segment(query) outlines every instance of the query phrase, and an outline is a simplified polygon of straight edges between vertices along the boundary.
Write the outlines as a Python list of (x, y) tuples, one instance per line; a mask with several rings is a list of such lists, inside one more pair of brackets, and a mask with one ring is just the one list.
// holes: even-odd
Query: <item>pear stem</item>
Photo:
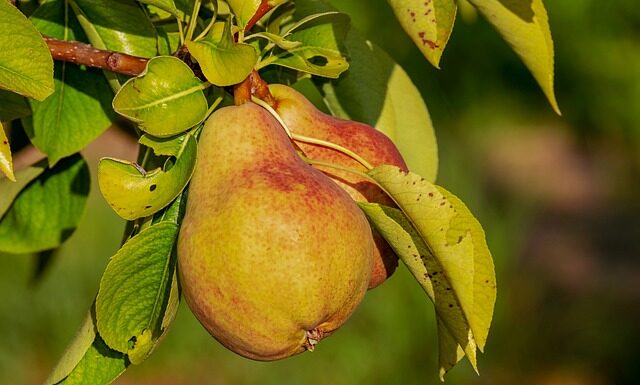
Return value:
[(293, 139), (293, 134), (277, 112), (265, 101), (257, 97), (252, 95), (251, 98), (252, 101), (257, 104), (264, 108), (275, 118), (285, 131), (290, 139)]
[(329, 148), (333, 149), (346, 155), (350, 157), (355, 160), (361, 164), (368, 170), (375, 168), (371, 164), (359, 155), (352, 151), (344, 147), (334, 143), (327, 141), (293, 133), (289, 136), (295, 141), (318, 145)]
[(314, 166), (320, 166), (330, 168), (354, 174), (359, 176), (376, 184), (378, 184), (367, 174), (355, 169), (338, 165), (332, 163), (311, 159), (305, 156), (299, 155), (305, 163)]

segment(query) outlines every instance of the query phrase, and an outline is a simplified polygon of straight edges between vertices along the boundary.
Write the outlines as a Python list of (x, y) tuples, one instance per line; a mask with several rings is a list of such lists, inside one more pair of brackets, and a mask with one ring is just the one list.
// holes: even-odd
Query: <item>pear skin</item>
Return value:
[[(269, 88), (275, 100), (275, 109), (292, 132), (302, 135), (335, 143), (353, 151), (375, 166), (383, 164), (394, 165), (407, 172), (407, 166), (399, 151), (392, 141), (381, 132), (366, 124), (337, 118), (326, 114), (319, 110), (300, 93), (292, 88), (284, 85), (272, 84)], [(378, 203), (395, 207), (395, 203), (375, 184), (355, 174), (331, 168), (318, 166), (320, 170), (330, 177), (357, 201)], [(374, 249), (374, 265), (369, 288), (375, 288), (383, 282), (394, 272), (398, 262), (398, 258), (380, 234), (373, 230), (373, 235), (376, 247)], [(336, 150), (313, 144), (295, 142), (308, 158), (336, 164), (361, 171), (367, 171), (361, 164), (350, 157)]]
[(206, 122), (200, 139), (197, 165), (190, 184), (188, 202), (178, 241), (179, 276), (184, 296), (193, 313), (210, 334), (229, 349), (245, 357), (266, 361), (281, 359), (313, 348), (318, 341), (338, 329), (350, 316), (362, 299), (367, 289), (373, 263), (373, 241), (367, 220), (348, 194), (324, 175), (301, 160), (284, 130), (266, 110), (252, 103), (218, 109)]

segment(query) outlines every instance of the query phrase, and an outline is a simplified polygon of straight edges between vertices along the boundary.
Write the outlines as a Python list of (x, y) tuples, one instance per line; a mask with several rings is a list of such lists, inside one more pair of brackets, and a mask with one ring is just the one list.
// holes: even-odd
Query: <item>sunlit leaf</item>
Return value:
[(227, 86), (239, 83), (243, 81), (253, 69), (257, 61), (258, 57), (256, 50), (250, 45), (242, 43), (235, 43), (230, 27), (229, 23), (217, 22), (213, 27), (210, 33), (203, 40), (195, 41), (188, 41), (186, 44), (189, 50), (190, 54), (194, 56), (200, 65), (203, 72), (208, 81), (215, 85), (222, 86)]
[(554, 110), (559, 114), (560, 112), (554, 93), (554, 48), (549, 26), (547, 13), (542, 0), (469, 0), (478, 10), (497, 30), (518, 55), (531, 72), (542, 89)]
[(169, 13), (174, 16), (179, 17), (181, 16), (179, 11), (176, 7), (175, 1), (171, 0), (137, 0), (141, 3), (152, 5), (161, 9)]
[(228, 0), (227, 2), (237, 19), (238, 26), (243, 29), (256, 13), (260, 5), (261, 0)]
[[(114, 115), (110, 105), (112, 94), (108, 84), (99, 70), (82, 69), (76, 65), (57, 61), (55, 65), (55, 92), (42, 102), (30, 101), (33, 113), (32, 126), (27, 126), (27, 132), (33, 144), (42, 152), (46, 154), (51, 165), (55, 164), (60, 159), (80, 151), (108, 128)], [(66, 1), (62, 0), (53, 0), (38, 8), (31, 19), (41, 33), (63, 40), (85, 40), (83, 32), (73, 16)]]
[(296, 16), (305, 21), (295, 28), (287, 37), (288, 41), (301, 43), (296, 47), (279, 52), (265, 59), (263, 65), (271, 64), (289, 68), (314, 75), (332, 78), (337, 78), (349, 68), (349, 64), (344, 56), (342, 43), (349, 27), (349, 19), (346, 15), (338, 13), (324, 5), (317, 4), (320, 8), (314, 8), (314, 4), (308, 2), (297, 7)]
[(0, 1), (0, 60), (0, 87), (38, 100), (43, 100), (54, 91), (53, 79), (53, 60), (46, 44), (36, 29), (18, 9), (7, 1)]
[(0, 123), (0, 172), (6, 176), (10, 180), (14, 182), (16, 181), (14, 174), (13, 167), (12, 156), (10, 147), (9, 142), (1, 122)]
[[(445, 190), (430, 183), (415, 173), (405, 173), (395, 166), (381, 166), (367, 172), (390, 196), (402, 211), (371, 205), (363, 207), (371, 221), (402, 259), (424, 289), (434, 300), (437, 314), (457, 344), (461, 346), (475, 368), (475, 350), (476, 346), (482, 351), (485, 345), (494, 309), (496, 289), (494, 266), (481, 226), (461, 201)], [(458, 360), (459, 355), (445, 335), (441, 342), (441, 375)]]
[(0, 220), (0, 251), (15, 253), (26, 253), (43, 251), (57, 247), (73, 233), (83, 213), (90, 185), (89, 170), (83, 158), (79, 154), (59, 161), (52, 169), (45, 171), (25, 187), (14, 200), (11, 206)]
[(100, 162), (98, 168), (98, 177), (100, 189), (105, 199), (114, 210), (123, 218), (130, 220), (151, 215), (165, 207), (178, 196), (188, 182), (195, 168), (197, 149), (197, 143), (192, 135), (187, 135), (183, 141), (180, 151), (176, 156), (175, 164), (167, 171), (160, 168), (147, 172), (133, 163), (110, 158), (103, 158)]
[[(450, 357), (451, 353), (456, 354), (458, 345), (462, 346), (473, 367), (477, 370), (476, 353), (476, 343), (471, 331), (462, 303), (458, 297), (463, 293), (458, 293), (457, 287), (466, 283), (460, 281), (456, 286), (447, 269), (442, 263), (439, 255), (431, 252), (427, 238), (432, 234), (424, 235), (416, 230), (400, 210), (375, 204), (361, 203), (361, 207), (375, 228), (385, 239), (408, 268), (433, 302), (435, 306), (437, 316), (446, 330), (439, 330), (439, 334), (444, 332), (446, 344), (440, 344), (440, 363), (444, 357)], [(473, 280), (473, 272), (469, 273), (465, 280)], [(464, 253), (472, 254), (471, 249), (467, 248)], [(453, 338), (454, 344), (449, 340), (449, 336)]]
[(113, 101), (113, 108), (120, 114), (137, 123), (142, 130), (155, 136), (164, 137), (175, 135), (183, 132), (201, 122), (205, 117), (208, 108), (206, 99), (203, 92), (203, 84), (186, 64), (177, 58), (169, 56), (154, 57), (148, 62), (145, 72), (139, 76), (128, 80), (119, 91)]
[(50, 385), (57, 384), (71, 373), (94, 342), (96, 336), (96, 332), (93, 318), (90, 313), (86, 316), (82, 325), (76, 333), (71, 342), (66, 349), (58, 363), (45, 382), (45, 385)]
[(100, 335), (111, 348), (127, 354), (132, 363), (139, 363), (147, 357), (154, 345), (154, 340), (160, 336), (164, 302), (169, 292), (176, 261), (171, 252), (178, 232), (178, 225), (170, 222), (161, 222), (144, 230), (128, 241), (111, 259), (102, 278), (96, 304), (97, 325)]
[(144, 57), (153, 57), (157, 51), (156, 33), (152, 24), (138, 3), (133, 0), (68, 0), (80, 22), (91, 44), (100, 49), (107, 49), (132, 55)]
[(451, 34), (455, 19), (457, 7), (455, 0), (388, 0), (397, 18), (405, 31), (424, 55), (434, 67), (439, 67), (440, 59)]
[(327, 83), (323, 88), (326, 100), (333, 113), (339, 116), (366, 123), (383, 132), (394, 141), (411, 170), (421, 175), (431, 182), (435, 181), (438, 168), (438, 155), (436, 137), (427, 107), (420, 93), (404, 70), (381, 49), (363, 38), (353, 27), (349, 32), (345, 41), (350, 57), (350, 69), (335, 82)]

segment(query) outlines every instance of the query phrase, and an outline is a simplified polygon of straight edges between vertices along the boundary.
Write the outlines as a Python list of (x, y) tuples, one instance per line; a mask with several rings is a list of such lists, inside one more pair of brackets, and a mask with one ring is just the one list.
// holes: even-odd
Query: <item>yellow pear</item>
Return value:
[(254, 360), (276, 360), (311, 349), (319, 340), (338, 329), (349, 317), (363, 298), (369, 281), (373, 262), (373, 241), (367, 220), (350, 196), (324, 175), (301, 160), (283, 129), (267, 111), (252, 103), (218, 109), (205, 123), (199, 143), (197, 166), (190, 184), (188, 201), (178, 243), (179, 274), (184, 296), (193, 313), (211, 335), (232, 351)]
[[(392, 141), (381, 132), (363, 123), (341, 119), (326, 114), (319, 110), (300, 93), (292, 88), (284, 85), (272, 84), (269, 88), (275, 101), (275, 109), (292, 132), (302, 135), (331, 142), (342, 146), (358, 154), (374, 166), (383, 164), (394, 165), (406, 171), (407, 166), (399, 151)], [(389, 206), (395, 206), (394, 202), (379, 188), (372, 182), (356, 174), (327, 167), (318, 167), (346, 191), (357, 201), (380, 203)], [(375, 243), (374, 254), (374, 265), (369, 288), (373, 288), (381, 284), (394, 272), (398, 262), (398, 258), (383, 238), (374, 229), (373, 234)], [(362, 171), (366, 171), (363, 165), (352, 158), (336, 150), (318, 145), (301, 142), (295, 142), (309, 158), (343, 166)]]

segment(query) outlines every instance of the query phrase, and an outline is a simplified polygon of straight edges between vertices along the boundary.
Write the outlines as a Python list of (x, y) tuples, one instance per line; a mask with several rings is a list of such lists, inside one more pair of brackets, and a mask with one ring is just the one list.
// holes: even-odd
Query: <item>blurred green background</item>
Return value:
[[(404, 66), (425, 97), (437, 130), (441, 162), (438, 182), (461, 197), (482, 222), (497, 266), (498, 303), (485, 355), (479, 356), (480, 376), (476, 376), (466, 362), (453, 369), (445, 381), (450, 384), (563, 384), (576, 385), (635, 384), (639, 361), (633, 351), (640, 343), (640, 60), (640, 11), (636, 0), (600, 1), (546, 1), (556, 48), (556, 89), (563, 117), (555, 116), (532, 78), (516, 56), (484, 20), (461, 12), (441, 65), (442, 71), (431, 67), (402, 32), (385, 1), (334, 1), (335, 5), (351, 15), (354, 24)], [(350, 321), (315, 351), (272, 364), (248, 361), (222, 348), (199, 325), (184, 304), (168, 337), (144, 365), (131, 368), (116, 384), (438, 384), (435, 324), (431, 303), (402, 266), (388, 282), (370, 293)], [(124, 225), (100, 198), (94, 175), (92, 195), (81, 227), (54, 257), (53, 263), (35, 280), (39, 260), (34, 256), (0, 255), (0, 384), (38, 384), (43, 381), (82, 320), (94, 296), (107, 259), (118, 249)], [(109, 132), (84, 153), (91, 161), (93, 174), (98, 156), (130, 151), (117, 132)]]

